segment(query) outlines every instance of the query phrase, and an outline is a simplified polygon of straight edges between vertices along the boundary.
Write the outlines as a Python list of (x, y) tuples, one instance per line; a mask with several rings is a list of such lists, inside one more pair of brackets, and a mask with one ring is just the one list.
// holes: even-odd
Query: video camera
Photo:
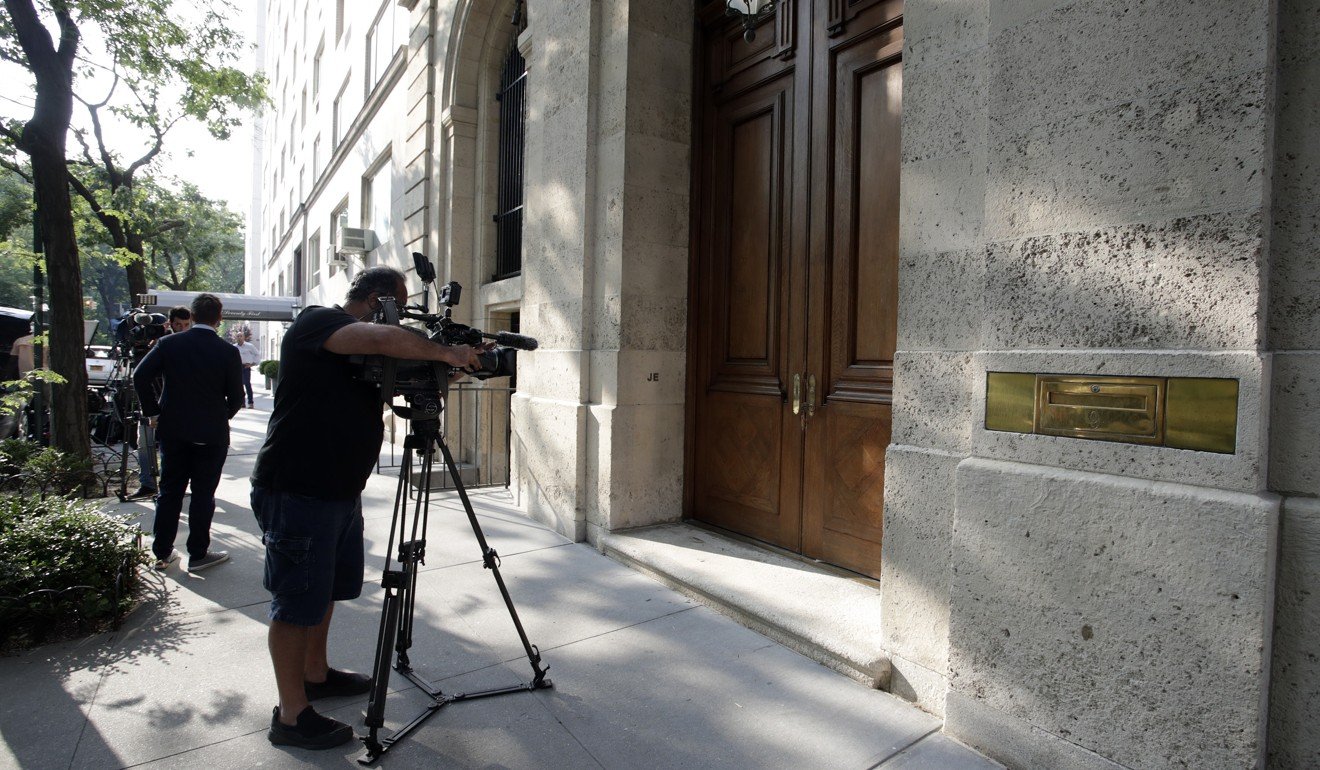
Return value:
[(140, 308), (136, 308), (111, 322), (111, 329), (115, 344), (115, 357), (137, 359), (141, 358), (150, 348), (151, 344), (166, 334), (168, 319), (164, 314), (148, 312)]
[[(443, 307), (442, 313), (431, 313), (429, 309), (429, 290), (436, 276), (431, 259), (416, 251), (412, 254), (417, 274), (424, 286), (422, 303), (399, 308), (394, 298), (380, 297), (381, 307), (372, 319), (374, 323), (400, 325), (402, 320), (420, 321), (427, 331), (410, 327), (403, 327), (440, 344), (477, 346), (490, 339), (496, 343), (496, 348), (479, 354), (481, 369), (465, 372), (476, 379), (511, 376), (516, 373), (517, 350), (534, 350), (539, 346), (536, 339), (504, 330), (493, 334), (452, 320), (452, 308), (460, 303), (462, 286), (452, 280), (438, 291), (438, 304)], [(380, 385), (383, 400), (389, 401), (394, 395), (440, 394), (447, 390), (448, 376), (455, 369), (441, 362), (409, 361), (380, 356), (354, 356), (352, 360), (361, 364), (359, 378)]]

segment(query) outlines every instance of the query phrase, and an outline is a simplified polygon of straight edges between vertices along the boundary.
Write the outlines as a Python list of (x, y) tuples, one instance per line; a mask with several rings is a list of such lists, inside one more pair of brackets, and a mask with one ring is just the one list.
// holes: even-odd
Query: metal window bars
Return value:
[(518, 49), (516, 36), (506, 56), (496, 97), (499, 104), (499, 138), (498, 149), (497, 212), (492, 216), (496, 226), (496, 250), (495, 269), (492, 281), (520, 275), (523, 220), (525, 149), (526, 97), (527, 74), (525, 61)]

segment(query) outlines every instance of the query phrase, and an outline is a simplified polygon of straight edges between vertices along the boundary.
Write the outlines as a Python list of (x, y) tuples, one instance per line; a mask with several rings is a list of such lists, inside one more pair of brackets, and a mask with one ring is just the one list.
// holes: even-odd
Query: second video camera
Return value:
[(146, 353), (152, 343), (166, 334), (168, 319), (164, 314), (148, 312), (140, 308), (135, 308), (112, 322), (112, 332), (117, 350), (117, 357), (139, 358)]

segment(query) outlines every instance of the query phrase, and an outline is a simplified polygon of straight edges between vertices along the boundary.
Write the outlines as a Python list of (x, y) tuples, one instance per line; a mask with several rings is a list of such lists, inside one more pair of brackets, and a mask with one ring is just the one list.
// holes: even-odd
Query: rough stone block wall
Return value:
[[(1266, 722), (1261, 699), (1268, 673), (1277, 502), (1256, 495), (975, 458), (964, 461), (956, 472), (959, 515), (954, 526), (951, 637), (952, 700), (972, 700), (1074, 745), (1079, 762), (1093, 754), (1128, 767), (1256, 767)], [(1013, 766), (1029, 766), (1028, 757), (999, 755)]]
[(1270, 249), (1269, 344), (1274, 356), (1269, 488), (1288, 497), (1284, 501), (1271, 700), (1269, 767), (1290, 770), (1320, 766), (1320, 736), (1314, 717), (1320, 710), (1320, 526), (1320, 440), (1320, 244), (1320, 82), (1320, 5), (1302, 0), (1279, 0), (1277, 112), (1273, 176), (1273, 212)]
[(984, 195), (987, 142), (988, 4), (982, 0), (953, 2), (909, 2), (904, 15), (904, 79), (900, 216), (899, 327), (896, 353), (893, 436), (886, 457), (884, 531), (881, 580), (883, 645), (892, 658), (892, 690), (936, 714), (944, 714), (947, 689), (950, 555), (956, 463), (970, 452), (973, 422), (972, 352), (980, 349), (985, 303)]
[[(1088, 767), (1253, 766), (1263, 762), (1279, 502), (1267, 493), (1272, 395), (1277, 415), (1279, 371), (1268, 349), (1265, 311), (1272, 269), (1275, 96), (1274, 5), (1209, 0), (1163, 3), (1146, 0), (909, 0), (905, 10), (904, 101), (899, 351), (896, 357), (894, 440), (887, 462), (884, 632), (898, 690), (946, 714), (946, 731), (1014, 766)], [(1228, 455), (983, 430), (986, 371), (1237, 378), (1239, 382), (1238, 448)], [(1303, 401), (1312, 369), (1288, 369)], [(1164, 609), (1154, 614), (1123, 600), (1135, 593)], [(944, 703), (930, 689), (947, 680)]]
[[(531, 103), (528, 116), (528, 161), (522, 327), (541, 340), (541, 350), (525, 357), (515, 424), (519, 485), (530, 513), (574, 537), (591, 537), (602, 531), (676, 520), (681, 516), (682, 437), (686, 344), (686, 271), (688, 255), (692, 18), (689, 5), (606, 0), (599, 3), (570, 3), (552, 11), (532, 9)], [(556, 442), (557, 431), (566, 429), (572, 412), (576, 443)], [(555, 432), (535, 426), (557, 422)]]

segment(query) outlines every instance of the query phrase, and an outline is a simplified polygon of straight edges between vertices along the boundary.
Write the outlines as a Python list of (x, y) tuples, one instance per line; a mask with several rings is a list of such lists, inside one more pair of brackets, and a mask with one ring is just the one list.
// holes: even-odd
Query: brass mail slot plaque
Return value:
[(1038, 376), (1036, 386), (1036, 432), (1042, 434), (1159, 445), (1163, 440), (1163, 416), (1165, 380), (1157, 378), (1051, 376)]
[(1097, 375), (1057, 375), (1016, 372), (987, 372), (985, 426), (986, 430), (1042, 434), (1086, 439), (1169, 446), (1173, 448), (1232, 454), (1236, 451), (1238, 380), (1223, 378), (1162, 378)]

